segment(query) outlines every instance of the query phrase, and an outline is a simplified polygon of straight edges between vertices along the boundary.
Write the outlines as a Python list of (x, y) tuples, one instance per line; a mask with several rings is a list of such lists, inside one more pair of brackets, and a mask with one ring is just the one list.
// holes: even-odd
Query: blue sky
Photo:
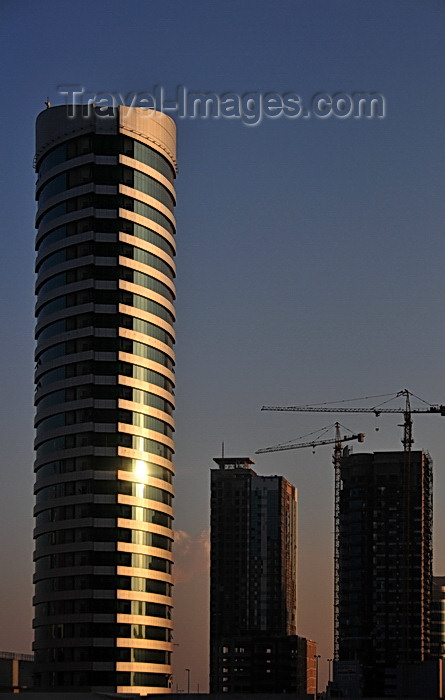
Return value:
[[(56, 86), (73, 82), (92, 92), (150, 92), (160, 84), (171, 97), (179, 84), (199, 93), (298, 93), (307, 107), (315, 93), (380, 92), (386, 100), (384, 119), (265, 119), (255, 127), (230, 119), (178, 119), (178, 228), (176, 525), (181, 534), (178, 552), (176, 683), (183, 688), (186, 668), (192, 668), (192, 687), (207, 688), (206, 615), (209, 469), (224, 440), (226, 454), (252, 455), (258, 448), (295, 438), (334, 421), (336, 416), (260, 413), (262, 404), (302, 404), (395, 392), (406, 387), (432, 403), (445, 403), (443, 366), (444, 230), (444, 53), (445, 5), (439, 0), (224, 0), (189, 0), (185, 3), (142, 1), (15, 2), (6, 0), (1, 4), (3, 83), (1, 143), (4, 175), (2, 187), (3, 245), (0, 274), (2, 341), (1, 471), (4, 487), (0, 496), (0, 562), (3, 580), (0, 607), (0, 649), (28, 651), (30, 647), (33, 349), (34, 121), (47, 96), (54, 105), (63, 101)], [(331, 569), (333, 479), (330, 448), (256, 457), (259, 474), (283, 474), (299, 488), (300, 633), (320, 641), (322, 658), (331, 657)], [(445, 573), (443, 493), (445, 489), (443, 423), (439, 416), (418, 417), (415, 422), (415, 447), (429, 449), (435, 462), (435, 573)], [(399, 417), (350, 416), (341, 423), (366, 434), (365, 450), (400, 449)]]

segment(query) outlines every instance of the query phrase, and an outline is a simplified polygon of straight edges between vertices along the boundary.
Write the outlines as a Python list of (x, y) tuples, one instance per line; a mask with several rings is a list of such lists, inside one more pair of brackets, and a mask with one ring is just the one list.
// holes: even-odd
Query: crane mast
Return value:
[(341, 460), (343, 452), (343, 442), (355, 440), (363, 443), (365, 435), (362, 433), (341, 436), (339, 421), (335, 423), (335, 435), (334, 439), (321, 439), (298, 443), (291, 443), (283, 444), (257, 450), (255, 454), (267, 453), (286, 450), (309, 447), (313, 447), (330, 444), (334, 444), (333, 457), (332, 459), (334, 468), (334, 658), (338, 660), (338, 636), (339, 604), (339, 528), (340, 506), (341, 472)]

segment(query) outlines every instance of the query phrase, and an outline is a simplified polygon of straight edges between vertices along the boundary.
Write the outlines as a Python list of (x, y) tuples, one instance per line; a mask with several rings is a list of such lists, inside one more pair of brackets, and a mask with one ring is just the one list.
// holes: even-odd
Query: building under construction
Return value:
[(336, 677), (340, 686), (343, 678), (365, 697), (403, 695), (403, 667), (422, 663), (428, 656), (430, 649), (430, 619), (432, 576), (432, 459), (423, 451), (381, 452), (370, 454), (350, 454), (346, 451), (341, 463), (341, 486), (339, 498), (338, 656)]

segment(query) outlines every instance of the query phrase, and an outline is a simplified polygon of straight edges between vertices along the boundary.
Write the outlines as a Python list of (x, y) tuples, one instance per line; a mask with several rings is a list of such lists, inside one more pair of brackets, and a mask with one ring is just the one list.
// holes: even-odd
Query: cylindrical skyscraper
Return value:
[(37, 214), (36, 263), (36, 409), (35, 643), (37, 688), (48, 691), (66, 690), (147, 693), (168, 693), (171, 685), (171, 578), (174, 374), (174, 287), (175, 124), (168, 116), (124, 107), (112, 109), (56, 106), (39, 114), (36, 127)]

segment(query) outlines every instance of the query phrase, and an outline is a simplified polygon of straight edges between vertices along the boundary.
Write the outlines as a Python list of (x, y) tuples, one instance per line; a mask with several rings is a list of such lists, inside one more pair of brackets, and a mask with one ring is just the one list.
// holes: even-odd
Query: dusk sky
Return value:
[[(254, 456), (257, 449), (303, 436), (336, 420), (336, 414), (261, 413), (261, 405), (295, 405), (358, 398), (350, 405), (373, 405), (359, 397), (394, 393), (406, 387), (431, 404), (445, 404), (444, 370), (445, 86), (445, 5), (443, 0), (274, 0), (100, 1), (2, 0), (0, 11), (3, 76), (1, 151), (3, 164), (1, 286), (1, 417), (0, 568), (0, 650), (27, 652), (31, 649), (33, 434), (34, 136), (34, 121), (48, 97), (53, 105), (65, 102), (58, 85), (79, 85), (91, 93), (153, 93), (155, 85), (162, 86), (168, 100), (175, 100), (178, 85), (195, 92), (267, 95), (297, 93), (308, 110), (316, 93), (381, 93), (385, 102), (384, 118), (265, 117), (253, 126), (238, 118), (176, 118), (178, 133), (177, 279), (176, 556), (174, 689), (186, 687), (186, 667), (191, 669), (191, 690), (208, 688), (208, 575), (209, 471), (224, 442), (226, 456), (252, 456), (259, 475), (284, 474), (299, 490), (299, 633), (319, 642), (321, 681), (326, 682), (327, 658), (332, 657), (332, 579), (333, 475), (330, 447)], [(445, 575), (445, 418), (433, 414), (414, 418), (415, 449), (428, 449), (435, 464), (434, 573)], [(338, 419), (354, 432), (366, 432), (366, 441), (354, 450), (401, 450), (401, 416), (338, 415)]]

